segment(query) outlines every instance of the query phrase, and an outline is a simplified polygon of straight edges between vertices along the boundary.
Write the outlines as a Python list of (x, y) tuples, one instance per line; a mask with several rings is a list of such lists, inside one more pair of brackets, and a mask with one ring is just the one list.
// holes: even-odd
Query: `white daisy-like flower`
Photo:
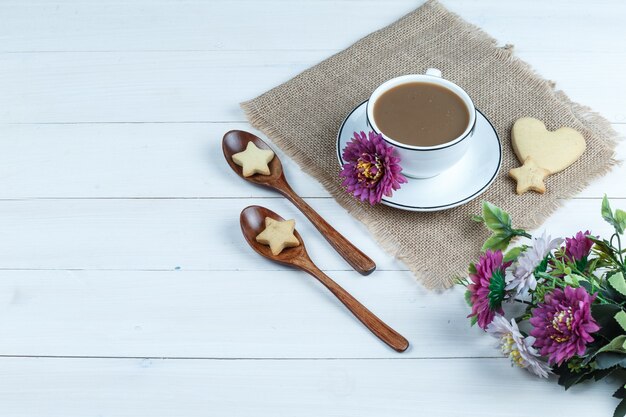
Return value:
[(521, 333), (514, 319), (509, 322), (501, 315), (496, 315), (485, 331), (498, 339), (502, 353), (510, 359), (512, 364), (527, 370), (533, 374), (546, 379), (551, 372), (551, 369), (547, 363), (541, 359), (539, 353), (532, 346), (536, 339), (532, 336), (524, 337)]
[(526, 249), (519, 257), (516, 264), (510, 273), (507, 274), (506, 281), (506, 290), (511, 290), (515, 289), (516, 293), (523, 296), (527, 294), (529, 290), (534, 290), (537, 285), (537, 281), (534, 272), (537, 267), (550, 252), (558, 247), (563, 243), (563, 239), (558, 238), (552, 240), (550, 236), (546, 236), (545, 230), (540, 238), (535, 238), (533, 246)]

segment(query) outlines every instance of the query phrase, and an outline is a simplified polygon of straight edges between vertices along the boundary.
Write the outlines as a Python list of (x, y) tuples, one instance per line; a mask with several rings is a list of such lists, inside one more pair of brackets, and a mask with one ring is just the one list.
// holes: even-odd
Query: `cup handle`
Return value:
[(442, 78), (442, 74), (440, 70), (435, 68), (428, 68), (425, 73), (426, 75)]

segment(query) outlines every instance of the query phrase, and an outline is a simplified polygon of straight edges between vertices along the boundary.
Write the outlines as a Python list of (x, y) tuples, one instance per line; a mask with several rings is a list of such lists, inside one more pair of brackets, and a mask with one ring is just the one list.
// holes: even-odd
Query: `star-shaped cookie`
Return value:
[(535, 191), (542, 194), (545, 193), (546, 189), (544, 182), (545, 179), (551, 172), (539, 166), (535, 162), (530, 156), (524, 161), (524, 163), (521, 167), (512, 169), (509, 172), (509, 176), (517, 181), (517, 186), (516, 191), (518, 195), (520, 195), (530, 190)]
[(274, 152), (270, 150), (260, 149), (252, 142), (248, 142), (246, 150), (232, 155), (233, 162), (242, 167), (243, 175), (245, 178), (255, 174), (270, 175), (270, 169), (268, 164), (274, 157)]
[(265, 229), (256, 237), (256, 241), (262, 244), (270, 246), (271, 251), (273, 255), (278, 255), (286, 248), (298, 246), (300, 243), (293, 233), (295, 228), (295, 220), (278, 221), (268, 217), (265, 217)]

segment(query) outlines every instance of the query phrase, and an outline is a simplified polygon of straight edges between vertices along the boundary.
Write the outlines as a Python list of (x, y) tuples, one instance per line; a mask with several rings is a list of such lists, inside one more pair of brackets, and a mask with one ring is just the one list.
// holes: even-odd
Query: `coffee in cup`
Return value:
[(429, 69), (424, 75), (418, 74), (401, 76), (385, 82), (374, 91), (367, 104), (367, 117), (369, 126), (377, 133), (381, 134), (384, 140), (395, 147), (402, 160), (403, 174), (416, 178), (428, 178), (439, 174), (459, 161), (469, 147), (476, 119), (476, 111), (471, 100), (465, 91), (455, 84), (442, 78), (439, 70)]
[(437, 146), (454, 140), (464, 132), (469, 122), (469, 111), (461, 98), (450, 90), (440, 85), (430, 82), (411, 82), (398, 85), (384, 92), (376, 101), (373, 111), (373, 116), (380, 131), (390, 138), (407, 145), (424, 147)]

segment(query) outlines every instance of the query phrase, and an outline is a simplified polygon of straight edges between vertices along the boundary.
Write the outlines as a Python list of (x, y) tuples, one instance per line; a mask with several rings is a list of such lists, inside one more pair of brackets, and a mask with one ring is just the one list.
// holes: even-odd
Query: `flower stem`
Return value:
[(518, 236), (525, 237), (529, 239), (533, 238), (532, 237), (531, 235), (524, 230), (522, 229), (513, 229), (512, 232), (514, 236)]
[(618, 248), (618, 252), (617, 252), (620, 259), (621, 265), (622, 263), (622, 269), (624, 266), (624, 261), (622, 253), (622, 247), (620, 235), (617, 233), (615, 233), (616, 238), (617, 236)]

